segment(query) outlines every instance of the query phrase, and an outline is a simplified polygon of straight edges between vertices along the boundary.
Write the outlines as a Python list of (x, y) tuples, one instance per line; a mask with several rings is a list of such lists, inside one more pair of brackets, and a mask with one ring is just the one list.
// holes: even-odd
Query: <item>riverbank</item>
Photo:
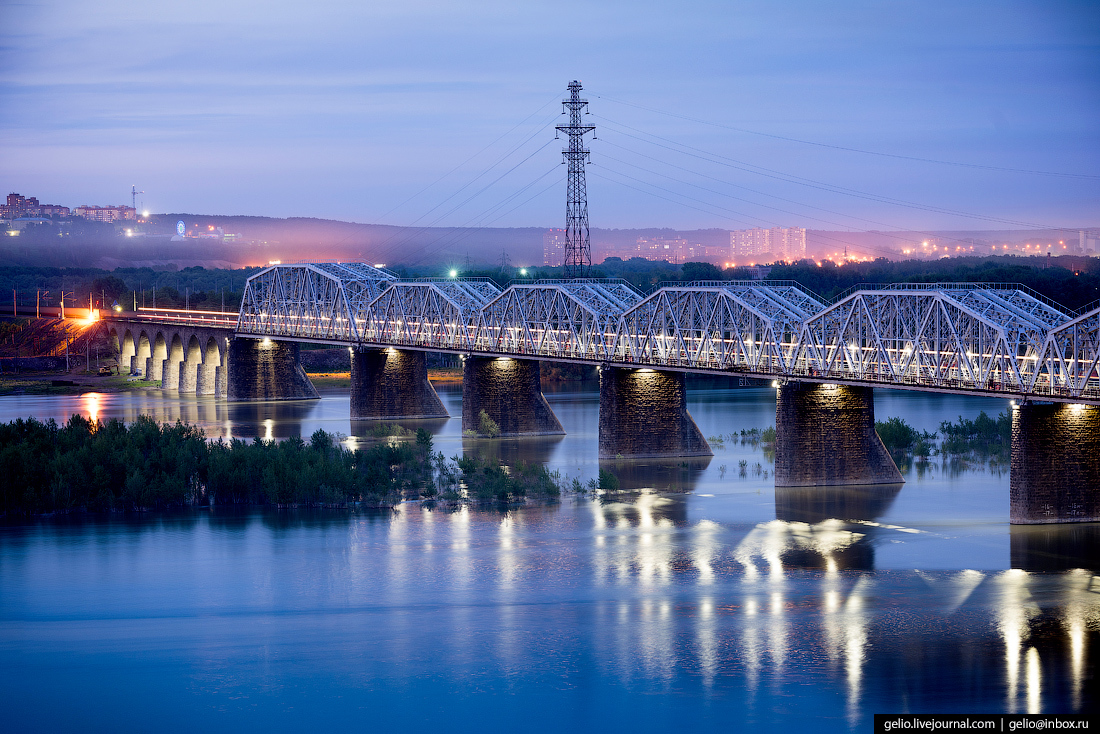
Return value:
[(160, 381), (148, 381), (129, 375), (116, 375), (100, 376), (97, 372), (84, 370), (67, 372), (63, 371), (5, 373), (0, 378), (0, 396), (11, 395), (77, 395), (89, 392), (112, 393), (159, 389)]

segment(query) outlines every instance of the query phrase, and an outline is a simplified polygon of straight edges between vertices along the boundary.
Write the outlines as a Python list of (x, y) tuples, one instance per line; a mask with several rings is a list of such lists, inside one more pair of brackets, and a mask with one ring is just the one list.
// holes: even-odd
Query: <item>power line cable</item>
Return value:
[(1048, 229), (1062, 231), (1071, 231), (1067, 229), (1047, 225), (976, 214), (934, 206), (925, 205), (873, 194), (828, 183), (789, 174), (713, 153), (660, 136), (640, 130), (631, 126), (601, 117), (605, 123), (635, 131), (667, 143), (666, 145), (621, 131), (619, 133), (643, 142), (681, 154), (762, 176), (821, 190), (888, 204), (938, 213), (1037, 229)]
[[(552, 137), (537, 149), (492, 181), (461, 202), (437, 217), (426, 225), (420, 227), (411, 233), (399, 231), (375, 247), (388, 255), (390, 251), (407, 243), (412, 239), (433, 226), (471, 201), (535, 155), (552, 142)], [(549, 124), (543, 126), (499, 160), (472, 180), (463, 185), (460, 189), (417, 219), (414, 223), (419, 221), (454, 197), (493, 169), (500, 163), (521, 147), (526, 144), (545, 129)], [(386, 250), (381, 249), (402, 233), (406, 236)]]
[[(688, 173), (767, 197), (826, 212), (889, 228), (898, 232), (911, 232), (921, 235), (958, 242), (967, 242), (958, 238), (916, 230), (904, 230), (891, 224), (854, 216), (759, 191), (746, 187), (647, 155), (628, 147), (616, 144), (605, 137), (601, 139), (605, 145), (609, 145), (639, 156)], [(617, 159), (604, 152), (601, 156), (655, 175), (664, 177), (672, 181), (713, 193), (732, 199), (796, 216), (813, 219), (840, 227), (847, 227), (848, 225), (780, 208), (746, 199), (705, 187), (655, 171), (650, 170), (629, 162)], [(900, 234), (895, 234), (896, 239), (915, 245), (920, 243)], [(770, 221), (757, 217), (762, 221)]]
[[(493, 219), (474, 229), (467, 229), (463, 230), (462, 234), (452, 242), (446, 244), (456, 245), (465, 239), (489, 227), (497, 221), (533, 200), (541, 196), (555, 187), (560, 185), (565, 179), (565, 176), (561, 176), (533, 195), (522, 201), (507, 211), (503, 212)], [(423, 261), (428, 256), (436, 253), (442, 246), (431, 252), (424, 254), (420, 259), (410, 264), (417, 264)], [(558, 170), (557, 165), (551, 170)]]
[[(601, 166), (606, 170), (644, 185), (652, 187), (671, 195), (687, 199), (693, 203), (689, 204), (636, 187), (598, 174), (593, 174), (603, 179), (631, 189), (715, 216), (732, 219), (727, 215), (704, 208), (709, 206), (733, 214), (749, 216), (711, 203), (698, 200), (656, 185)], [(861, 243), (854, 243), (817, 231), (816, 236), (841, 244), (864, 250), (869, 250), (886, 255), (897, 255), (895, 251), (885, 249)], [(759, 221), (771, 224), (777, 224), (776, 222), (753, 217)], [(733, 218), (733, 220), (747, 224), (744, 220)]]
[(420, 228), (391, 247), (387, 254), (395, 247), (399, 247), (409, 242), (413, 238), (432, 227), (444, 218), (448, 216), (480, 195), (540, 152), (555, 139), (549, 139), (526, 157), (463, 201), (442, 214), (430, 223)]
[[(503, 133), (481, 149), (459, 164), (442, 175), (438, 178), (387, 211), (377, 219), (381, 220), (422, 194), (494, 146), (513, 132), (525, 124), (529, 120), (560, 97), (561, 91), (556, 93), (526, 117), (507, 131)], [(341, 244), (357, 234), (365, 228), (372, 225), (368, 223), (363, 223), (335, 242), (334, 246)], [(554, 120), (560, 115), (555, 114)]]
[(920, 157), (869, 150), (790, 137), (743, 128), (652, 108), (642, 105), (601, 95), (592, 95), (596, 98), (675, 118), (738, 132), (819, 147), (882, 157), (991, 171), (1093, 180), (1100, 180), (1100, 176), (1092, 174), (1083, 174), (994, 166)]
[[(486, 228), (490, 224), (515, 209), (509, 210), (487, 223), (483, 220), (502, 207), (507, 205), (549, 175), (560, 168), (560, 164), (555, 164), (555, 166), (498, 202), (453, 230), (444, 233), (427, 243), (421, 248), (422, 254), (419, 260), (414, 262), (422, 262), (424, 258), (450, 245), (456, 244), (472, 234)], [(480, 225), (475, 229), (468, 229), (474, 224)], [(433, 245), (439, 244), (439, 246), (431, 249)], [(529, 199), (520, 204), (526, 203)]]

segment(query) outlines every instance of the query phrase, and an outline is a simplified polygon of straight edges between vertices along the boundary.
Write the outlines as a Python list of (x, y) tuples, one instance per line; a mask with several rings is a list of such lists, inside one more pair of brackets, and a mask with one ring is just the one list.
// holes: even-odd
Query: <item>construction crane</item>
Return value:
[(132, 185), (132, 208), (137, 212), (136, 201), (136, 196), (140, 194), (144, 194), (144, 191), (137, 191), (135, 185)]

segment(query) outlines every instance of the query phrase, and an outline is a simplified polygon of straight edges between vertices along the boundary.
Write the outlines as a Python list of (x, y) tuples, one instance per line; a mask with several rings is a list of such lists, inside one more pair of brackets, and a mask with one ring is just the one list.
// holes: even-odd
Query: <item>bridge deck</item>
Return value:
[(1077, 316), (1021, 287), (966, 284), (906, 284), (853, 291), (829, 306), (794, 283), (716, 281), (666, 286), (643, 298), (622, 281), (525, 282), (500, 290), (485, 281), (398, 281), (392, 274), (366, 266), (276, 265), (250, 278), (239, 314), (162, 309), (108, 314), (105, 318), (153, 325), (225, 328), (237, 336), (358, 347), (378, 347), (749, 377), (781, 381), (792, 380), (1100, 405), (1100, 308)]

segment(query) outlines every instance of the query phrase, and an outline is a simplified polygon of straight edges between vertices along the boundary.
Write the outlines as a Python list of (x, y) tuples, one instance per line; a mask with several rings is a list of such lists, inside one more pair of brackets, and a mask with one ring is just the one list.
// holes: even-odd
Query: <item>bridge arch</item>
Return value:
[(806, 321), (794, 372), (825, 377), (936, 387), (1031, 392), (1040, 380), (1049, 383), (1039, 358), (1047, 342), (1047, 332), (1071, 320), (1061, 309), (1016, 285), (998, 288), (987, 284), (893, 284), (877, 290), (861, 290), (843, 298)]
[(794, 282), (728, 281), (701, 281), (678, 286), (661, 288), (625, 313), (620, 322), (614, 352), (614, 360), (640, 364), (672, 365), (771, 372), (783, 372), (790, 369), (797, 350), (803, 322), (825, 306)]

